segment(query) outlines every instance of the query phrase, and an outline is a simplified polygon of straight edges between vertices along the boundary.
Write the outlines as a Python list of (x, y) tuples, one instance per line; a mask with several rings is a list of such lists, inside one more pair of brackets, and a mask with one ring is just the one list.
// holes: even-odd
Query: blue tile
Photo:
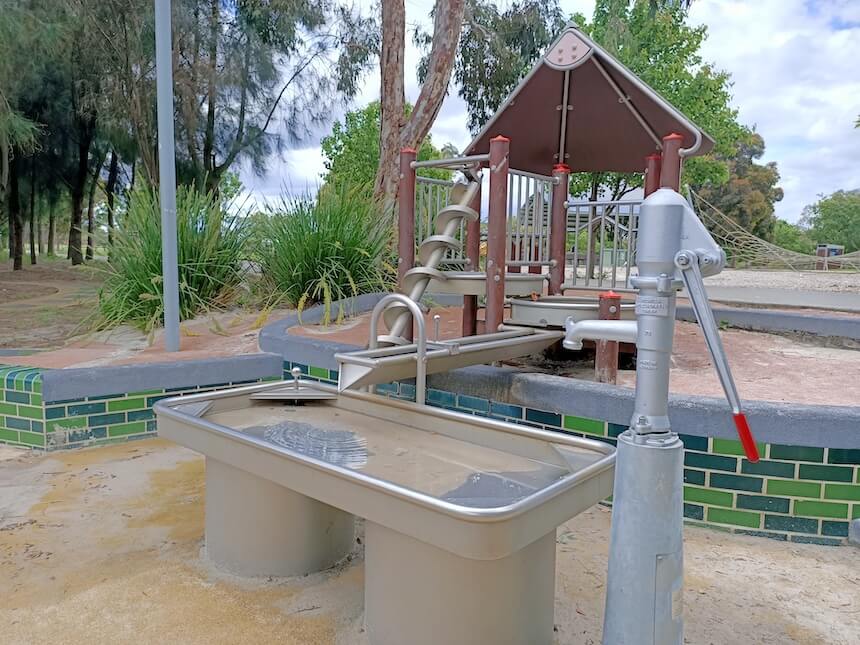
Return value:
[(774, 533), (763, 531), (736, 529), (735, 533), (753, 536), (758, 537), (762, 537), (776, 540), (781, 541), (787, 541), (788, 536), (786, 534)]
[(43, 422), (34, 420), (30, 422), (31, 424), (31, 431), (33, 432), (44, 433), (44, 426)]
[(684, 503), (683, 507), (683, 514), (685, 518), (700, 520), (704, 520), (704, 510), (703, 506), (696, 505), (687, 503)]
[(704, 486), (705, 484), (705, 471), (689, 469), (684, 468), (684, 483), (695, 484), (695, 485)]
[(525, 413), (526, 420), (536, 423), (548, 426), (554, 426), (560, 429), (562, 422), (561, 415), (557, 413), (547, 412), (545, 411), (526, 408)]
[(66, 417), (67, 415), (65, 406), (61, 406), (59, 407), (50, 407), (45, 409), (45, 415), (47, 420), (51, 420)]
[(157, 429), (157, 423), (155, 420), (151, 420), (146, 422), (146, 431), (149, 432), (155, 432)]
[(411, 384), (407, 383), (400, 383), (400, 397), (410, 400), (414, 400), (416, 393), (415, 386)]
[(828, 546), (841, 546), (843, 540), (832, 538), (816, 537), (800, 535), (791, 535), (791, 542), (812, 544)]
[(31, 429), (30, 421), (29, 420), (6, 416), (6, 426), (11, 429), (30, 431)]
[(106, 412), (106, 408), (104, 403), (85, 403), (87, 404), (69, 405), (68, 408), (68, 416), (83, 416), (91, 414), (98, 414)]
[(489, 401), (486, 399), (460, 394), (457, 399), (458, 403), (458, 407), (480, 412), (489, 413)]
[(146, 402), (147, 407), (152, 407), (157, 401), (164, 399), (169, 398), (173, 395), (165, 394), (163, 395), (159, 395), (147, 397)]
[(523, 418), (523, 409), (521, 406), (491, 401), (490, 404), (490, 414), (519, 419)]
[(126, 422), (126, 417), (125, 413), (112, 413), (108, 414), (98, 415), (88, 417), (88, 425), (92, 427), (105, 425), (109, 425)]
[(375, 386), (378, 393), (392, 394), (396, 394), (398, 391), (398, 383), (386, 383)]
[(456, 398), (453, 393), (441, 390), (429, 389), (426, 396), (427, 400), (428, 401), (441, 406), (456, 406)]
[(97, 439), (103, 439), (107, 438), (107, 427), (99, 427), (91, 429), (91, 434), (92, 438)]
[(127, 418), (128, 422), (143, 420), (146, 420), (154, 418), (154, 412), (150, 409), (141, 410), (131, 411), (127, 412)]
[(828, 521), (822, 521), (822, 535), (837, 537), (848, 537), (848, 530), (849, 524), (848, 522)]
[(5, 393), (5, 398), (7, 402), (21, 403), (29, 405), (30, 403), (30, 395), (26, 393), (7, 390)]
[(679, 437), (683, 442), (685, 449), (706, 452), (708, 451), (708, 437), (704, 437), (685, 434), (679, 434)]
[(607, 426), (608, 436), (613, 437), (617, 437), (628, 429), (628, 426), (619, 424), (612, 423), (608, 423)]

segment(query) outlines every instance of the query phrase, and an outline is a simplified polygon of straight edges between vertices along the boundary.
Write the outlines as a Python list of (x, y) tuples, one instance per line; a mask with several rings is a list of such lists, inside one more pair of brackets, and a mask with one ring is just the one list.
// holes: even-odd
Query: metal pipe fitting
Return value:
[(565, 323), (565, 337), (563, 341), (563, 348), (570, 350), (582, 350), (583, 340), (599, 340), (635, 343), (637, 338), (638, 326), (636, 321), (614, 320), (587, 320), (576, 322), (570, 316)]

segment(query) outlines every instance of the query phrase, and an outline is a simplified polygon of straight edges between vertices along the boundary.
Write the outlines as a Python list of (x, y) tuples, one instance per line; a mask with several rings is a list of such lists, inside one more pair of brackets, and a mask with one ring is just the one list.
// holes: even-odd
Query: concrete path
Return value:
[(784, 307), (797, 307), (860, 312), (860, 294), (853, 292), (811, 291), (758, 287), (735, 287), (706, 285), (707, 292), (710, 300), (719, 302)]

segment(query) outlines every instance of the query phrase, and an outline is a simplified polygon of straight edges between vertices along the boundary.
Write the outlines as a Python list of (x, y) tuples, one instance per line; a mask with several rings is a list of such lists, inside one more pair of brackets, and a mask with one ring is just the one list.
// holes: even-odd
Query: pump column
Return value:
[(631, 282), (639, 291), (636, 303), (638, 355), (634, 412), (630, 428), (618, 437), (603, 644), (608, 645), (654, 645), (681, 644), (683, 637), (682, 608), (683, 559), (682, 546), (682, 492), (683, 444), (670, 427), (668, 416), (669, 369), (673, 338), (676, 291), (680, 286), (675, 279), (674, 259), (680, 248), (684, 203), (674, 191), (659, 190), (644, 201), (641, 207), (637, 256), (639, 276)]

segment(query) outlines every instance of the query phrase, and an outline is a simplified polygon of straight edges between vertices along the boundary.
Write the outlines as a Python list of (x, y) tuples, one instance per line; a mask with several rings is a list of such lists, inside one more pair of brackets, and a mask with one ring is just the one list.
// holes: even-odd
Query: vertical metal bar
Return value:
[(178, 272), (175, 153), (173, 76), (172, 61), (172, 21), (171, 0), (155, 0), (155, 26), (158, 140), (162, 244), (163, 298), (165, 345), (166, 351), (173, 352), (180, 350), (180, 322)]
[(619, 227), (620, 220), (622, 216), (620, 206), (617, 209), (614, 221), (612, 253), (612, 276), (610, 289), (615, 289), (617, 284), (618, 249)]
[(508, 183), (510, 138), (498, 136), (491, 140), (489, 165), (490, 175), (489, 215), (488, 228), (488, 251), (486, 289), (487, 293), (485, 332), (490, 333), (498, 331), (504, 316), (504, 301), (506, 262), (506, 229), (507, 215), (505, 211), (508, 200)]
[(596, 213), (596, 206), (588, 206), (587, 223), (586, 263), (585, 272), (585, 287), (591, 287), (591, 277), (593, 268), (592, 229)]
[(573, 261), (573, 269), (572, 284), (577, 285), (578, 271), (579, 249), (579, 207), (574, 205), (574, 238)]
[(605, 231), (606, 227), (605, 225), (606, 211), (607, 207), (605, 205), (601, 208), (600, 227), (600, 238), (599, 245), (600, 243), (598, 270), (598, 286), (603, 287), (603, 271), (604, 261), (605, 239)]

